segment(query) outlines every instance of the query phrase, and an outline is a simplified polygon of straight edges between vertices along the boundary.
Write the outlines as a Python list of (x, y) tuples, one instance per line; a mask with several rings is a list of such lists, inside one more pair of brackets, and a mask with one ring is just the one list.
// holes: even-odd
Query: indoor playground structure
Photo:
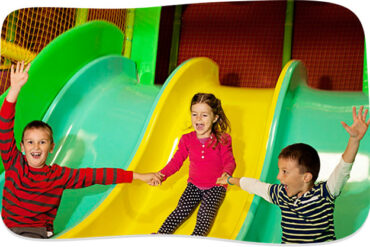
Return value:
[[(229, 3), (209, 3), (124, 10), (125, 24), (88, 17), (93, 10), (77, 9), (75, 24), (64, 30), (39, 51), (23, 47), (16, 41), (16, 29), (3, 29), (1, 40), (1, 81), (3, 82), (11, 61), (24, 60), (32, 63), (29, 73), (29, 80), (20, 93), (16, 108), (15, 138), (19, 142), (23, 128), (31, 120), (40, 119), (52, 125), (56, 147), (47, 162), (75, 168), (86, 167), (114, 167), (141, 172), (156, 172), (163, 168), (175, 152), (181, 135), (192, 130), (189, 109), (191, 97), (198, 92), (212, 92), (219, 98), (230, 121), (234, 155), (237, 165), (234, 175), (252, 177), (270, 183), (277, 183), (277, 156), (282, 148), (296, 142), (306, 142), (318, 150), (322, 162), (319, 180), (325, 180), (337, 164), (347, 144), (348, 135), (339, 122), (352, 123), (352, 107), (363, 105), (369, 109), (365, 39), (359, 22), (352, 12), (339, 6), (317, 2), (264, 1)], [(95, 185), (81, 190), (65, 190), (54, 226), (56, 239), (105, 236), (150, 234), (157, 231), (165, 219), (175, 207), (186, 185), (188, 170), (188, 160), (183, 167), (160, 186), (152, 187), (142, 182), (107, 186)], [(280, 213), (279, 208), (234, 186), (229, 186), (225, 199), (217, 215), (209, 237), (278, 244), (281, 240)], [(335, 227), (337, 239), (349, 236), (362, 226), (368, 216), (370, 205), (370, 134), (362, 140), (350, 179), (336, 202)], [(195, 212), (174, 234), (189, 235), (195, 226)], [(4, 25), (12, 26), (10, 19), (21, 19), (21, 10), (9, 15)], [(334, 28), (334, 16), (342, 19), (345, 25)], [(5, 178), (2, 165), (0, 171), (1, 196)], [(345, 38), (330, 39), (325, 34)], [(6, 95), (6, 90), (1, 97), (1, 104)], [(231, 26), (243, 30), (227, 29)], [(324, 29), (329, 25), (332, 33)]]

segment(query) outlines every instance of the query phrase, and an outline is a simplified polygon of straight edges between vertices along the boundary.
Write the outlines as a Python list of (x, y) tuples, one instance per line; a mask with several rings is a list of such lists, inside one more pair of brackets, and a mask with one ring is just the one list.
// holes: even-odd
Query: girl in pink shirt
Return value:
[(193, 96), (190, 107), (192, 126), (195, 131), (183, 135), (180, 140), (178, 145), (178, 149), (173, 157), (170, 161), (157, 175), (163, 181), (180, 169), (188, 156), (190, 162), (188, 184), (178, 203), (176, 209), (170, 214), (162, 225), (158, 232), (162, 234), (172, 234), (190, 215), (200, 202), (200, 207), (198, 212), (196, 225), (192, 235), (205, 236), (209, 233), (211, 227), (218, 210), (225, 196), (226, 191), (226, 187), (215, 183), (220, 176), (231, 176), (236, 166), (232, 151), (231, 136), (225, 132), (230, 129), (230, 124), (222, 108), (220, 100), (216, 98), (213, 94), (199, 93)]

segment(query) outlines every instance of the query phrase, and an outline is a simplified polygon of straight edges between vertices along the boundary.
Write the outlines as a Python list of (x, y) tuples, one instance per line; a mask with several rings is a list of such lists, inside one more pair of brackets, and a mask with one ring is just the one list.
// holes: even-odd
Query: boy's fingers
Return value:
[(20, 72), (23, 72), (24, 70), (24, 61), (22, 61), (21, 64), (20, 68)]
[(342, 126), (345, 128), (347, 132), (349, 131), (349, 127), (345, 122), (341, 121)]
[(356, 111), (356, 107), (353, 106), (352, 108), (352, 112), (353, 120), (355, 120), (357, 116)]
[(358, 116), (361, 120), (362, 116), (363, 106), (360, 106), (359, 113), (358, 111)]
[(25, 72), (28, 72), (30, 68), (31, 64), (32, 63), (28, 63), (25, 69)]
[(365, 120), (366, 122), (366, 118), (368, 111), (368, 110), (367, 108), (362, 116), (364, 122)]
[(14, 65), (12, 63), (11, 67), (11, 71), (10, 69), (11, 75), (14, 75)]
[(18, 62), (17, 61), (16, 70), (15, 72), (19, 72), (19, 69), (20, 63)]

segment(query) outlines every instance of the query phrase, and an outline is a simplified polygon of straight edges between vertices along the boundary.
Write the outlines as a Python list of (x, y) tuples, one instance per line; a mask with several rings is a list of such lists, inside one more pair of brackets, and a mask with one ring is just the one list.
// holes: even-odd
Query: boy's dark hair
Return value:
[(302, 173), (308, 172), (312, 174), (312, 182), (313, 184), (316, 180), (318, 176), (320, 169), (320, 161), (319, 156), (317, 152), (314, 148), (307, 144), (301, 143), (297, 143), (288, 146), (283, 149), (282, 150), (279, 155), (278, 158), (288, 158), (294, 160), (296, 160)]
[(42, 121), (38, 120), (34, 120), (27, 124), (23, 130), (21, 142), (23, 143), (24, 133), (25, 135), (26, 130), (33, 129), (45, 129), (49, 132), (51, 144), (53, 143), (53, 132), (51, 126), (46, 123)]

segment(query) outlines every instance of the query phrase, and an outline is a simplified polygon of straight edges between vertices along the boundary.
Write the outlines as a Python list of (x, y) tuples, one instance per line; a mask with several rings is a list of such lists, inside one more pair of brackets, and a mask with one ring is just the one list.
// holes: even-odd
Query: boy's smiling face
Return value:
[(34, 168), (41, 168), (44, 166), (49, 153), (53, 153), (52, 152), (54, 148), (54, 144), (51, 140), (50, 131), (45, 128), (32, 128), (26, 130), (21, 144), (21, 149), (23, 153), (24, 151), (29, 165)]
[(308, 172), (302, 172), (299, 166), (297, 161), (289, 158), (279, 158), (278, 162), (279, 172), (277, 178), (281, 184), (283, 184), (288, 196), (291, 197), (295, 195), (299, 197), (301, 196), (312, 188), (312, 184), (311, 182), (312, 178), (312, 174)]

